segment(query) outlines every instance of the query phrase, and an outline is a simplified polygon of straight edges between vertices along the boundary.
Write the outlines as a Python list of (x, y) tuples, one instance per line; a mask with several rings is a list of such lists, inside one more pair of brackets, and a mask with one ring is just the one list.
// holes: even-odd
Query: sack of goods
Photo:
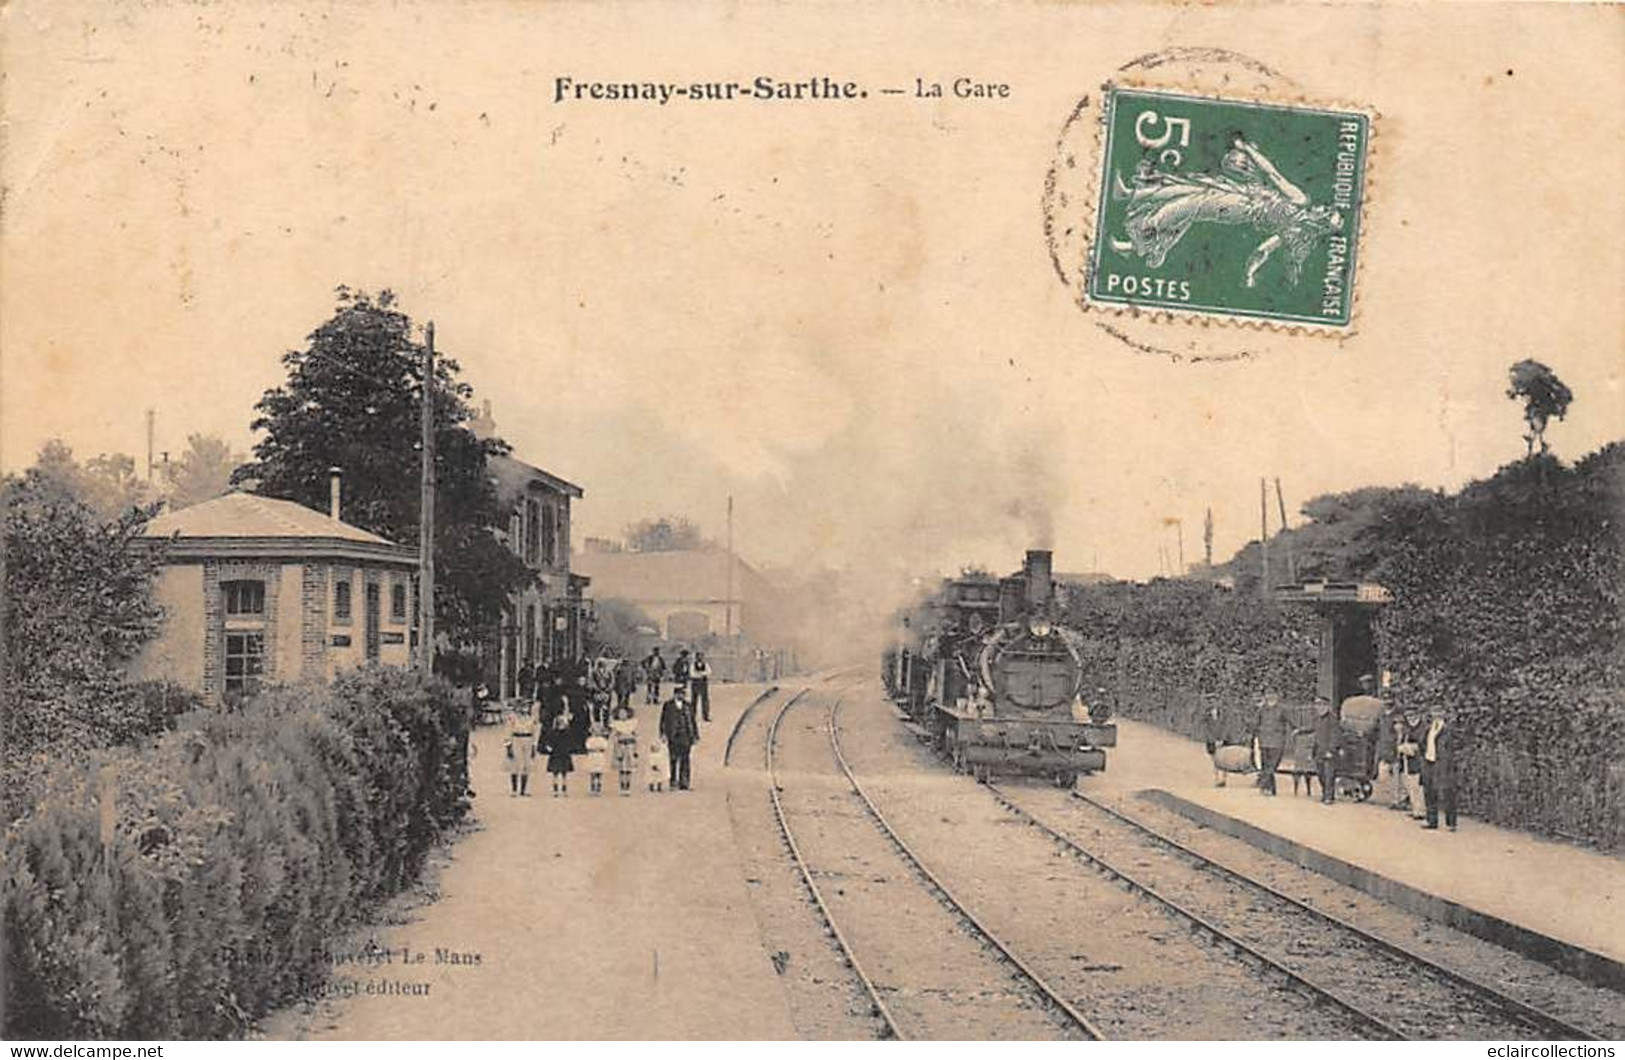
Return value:
[(1369, 736), (1376, 730), (1386, 708), (1380, 699), (1369, 696), (1355, 696), (1344, 701), (1341, 712), (1341, 727), (1347, 731), (1363, 736)]
[(1251, 746), (1235, 745), (1229, 745), (1218, 748), (1214, 753), (1213, 761), (1216, 768), (1227, 773), (1249, 773), (1254, 771), (1253, 752)]

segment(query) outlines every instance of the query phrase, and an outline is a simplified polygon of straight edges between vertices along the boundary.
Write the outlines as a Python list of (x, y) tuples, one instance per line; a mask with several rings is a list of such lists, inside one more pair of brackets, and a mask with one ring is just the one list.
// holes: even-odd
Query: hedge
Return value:
[[(1375, 579), (1393, 592), (1394, 602), (1381, 609), (1375, 630), (1382, 666), (1396, 675), (1395, 704), (1449, 712), (1461, 741), (1460, 800), (1463, 811), (1495, 824), (1582, 842), (1611, 851), (1625, 850), (1625, 506), (1625, 445), (1614, 443), (1569, 467), (1544, 454), (1518, 462), (1452, 496), (1409, 487), (1318, 497), (1304, 511), (1326, 516), (1288, 534), (1303, 573), (1325, 579)], [(1291, 702), (1305, 702), (1314, 691), (1317, 636), (1310, 608), (1275, 606), (1257, 594), (1258, 548), (1255, 542), (1218, 573), (1233, 577), (1234, 590), (1198, 579), (1068, 586), (1070, 620), (1084, 631), (1089, 680), (1112, 691), (1121, 714), (1198, 736), (1201, 693), (1215, 693), (1228, 730), (1239, 736), (1250, 732), (1258, 693), (1273, 688)], [(1287, 551), (1271, 542), (1272, 559)]]
[[(316, 987), (330, 966), (329, 939), (416, 877), (434, 840), (466, 812), (465, 713), (454, 709), (450, 687), (402, 670), (374, 667), (349, 672), (328, 686), (267, 689), (238, 713), (192, 713), (149, 748), (104, 751), (50, 778), (40, 804), (8, 829), (0, 873), (6, 952), (5, 1034), (8, 1038), (215, 1039), (240, 1035), (259, 1015)], [(112, 839), (103, 850), (102, 794), (112, 795)]]

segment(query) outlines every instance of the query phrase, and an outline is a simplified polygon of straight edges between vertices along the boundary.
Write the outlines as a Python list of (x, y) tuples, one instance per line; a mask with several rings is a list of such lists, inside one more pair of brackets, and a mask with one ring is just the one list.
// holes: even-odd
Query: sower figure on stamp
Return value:
[(1171, 250), (1195, 223), (1251, 226), (1266, 234), (1245, 263), (1245, 286), (1255, 287), (1259, 271), (1278, 249), (1285, 249), (1288, 282), (1296, 286), (1307, 258), (1317, 242), (1343, 227), (1344, 218), (1329, 206), (1312, 204), (1307, 195), (1286, 177), (1250, 142), (1237, 135), (1220, 163), (1218, 174), (1175, 174), (1158, 171), (1148, 162), (1142, 162), (1131, 187), (1114, 175), (1113, 196), (1128, 199), (1126, 239), (1110, 241), (1115, 251), (1140, 257), (1150, 269), (1160, 268)]
[(671, 761), (670, 786), (672, 790), (689, 790), (691, 775), (690, 755), (692, 747), (699, 739), (698, 726), (691, 706), (687, 703), (683, 688), (679, 685), (673, 689), (672, 697), (663, 704), (660, 725), (660, 732), (666, 743)]

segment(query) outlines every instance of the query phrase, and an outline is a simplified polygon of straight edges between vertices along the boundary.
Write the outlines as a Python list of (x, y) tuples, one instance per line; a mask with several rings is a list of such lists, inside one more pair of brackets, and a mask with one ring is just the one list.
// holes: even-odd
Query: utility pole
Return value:
[(1175, 576), (1184, 577), (1186, 571), (1185, 558), (1183, 546), (1183, 525), (1182, 520), (1176, 520), (1176, 528), (1178, 544), (1178, 554), (1179, 566)]
[[(1283, 532), (1287, 529), (1287, 516), (1281, 484), (1279, 477), (1275, 477), (1274, 482), (1279, 509), (1280, 527)], [(1295, 584), (1297, 579), (1294, 550), (1290, 539), (1284, 538), (1289, 575), (1290, 581)]]
[(1267, 506), (1267, 485), (1265, 479), (1261, 477), (1260, 481), (1261, 551), (1261, 571), (1260, 592), (1261, 596), (1268, 597), (1270, 585), (1270, 573), (1268, 553)]
[(150, 408), (146, 412), (147, 444), (146, 467), (146, 478), (149, 483), (153, 482), (154, 470), (155, 410)]
[(1213, 538), (1214, 528), (1212, 510), (1210, 505), (1206, 510), (1204, 521), (1204, 542), (1205, 564), (1211, 570), (1213, 563)]
[(425, 324), (425, 339), (422, 357), (421, 436), (421, 483), (419, 549), (419, 606), (420, 610), (418, 656), (417, 665), (427, 677), (433, 674), (435, 627), (434, 508), (435, 500), (435, 372), (434, 325), (431, 321)]
[(734, 563), (734, 544), (733, 527), (734, 501), (731, 493), (727, 499), (727, 557), (725, 619), (725, 635), (731, 644), (733, 633)]

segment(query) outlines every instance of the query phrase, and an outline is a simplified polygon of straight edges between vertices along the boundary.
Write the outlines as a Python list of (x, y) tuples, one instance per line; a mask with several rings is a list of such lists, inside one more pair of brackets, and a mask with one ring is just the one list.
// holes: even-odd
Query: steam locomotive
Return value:
[(895, 642), (883, 656), (883, 680), (888, 693), (926, 732), (940, 754), (959, 771), (972, 773), (981, 781), (996, 775), (1041, 776), (1069, 787), (1079, 774), (1105, 769), (1105, 748), (1116, 746), (1116, 726), (1109, 722), (1109, 707), (1102, 701), (1086, 707), (1079, 695), (1084, 676), (1079, 633), (1060, 622), (1050, 550), (1028, 550), (1022, 570), (1002, 579), (976, 573), (945, 581), (933, 596), (898, 615)]

